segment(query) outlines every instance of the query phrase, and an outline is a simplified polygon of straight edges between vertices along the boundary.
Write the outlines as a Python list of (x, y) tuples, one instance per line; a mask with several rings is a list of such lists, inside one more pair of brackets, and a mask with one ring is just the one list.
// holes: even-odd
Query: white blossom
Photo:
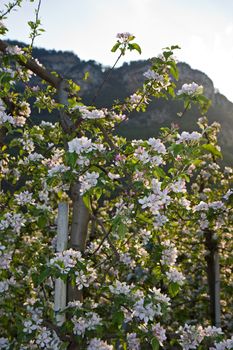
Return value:
[(208, 207), (213, 209), (214, 210), (221, 210), (225, 209), (225, 204), (223, 202), (219, 201), (215, 201), (210, 203), (209, 202)]
[(56, 124), (53, 124), (53, 123), (42, 120), (40, 124), (40, 127), (42, 127), (55, 128)]
[(0, 269), (8, 269), (12, 260), (12, 258), (13, 252), (11, 251), (6, 251), (6, 247), (2, 245), (0, 245)]
[(127, 336), (128, 349), (131, 350), (140, 350), (141, 346), (140, 348), (140, 340), (141, 339), (137, 338), (137, 334), (135, 333), (128, 333)]
[(165, 329), (159, 324), (161, 323), (158, 323), (152, 326), (152, 331), (154, 335), (155, 335), (159, 342), (162, 347), (164, 341), (168, 338), (166, 337), (166, 333)]
[(149, 139), (147, 142), (149, 146), (150, 145), (151, 146), (153, 150), (157, 151), (158, 153), (165, 154), (166, 152), (166, 148), (160, 139), (150, 138)]
[(184, 142), (199, 141), (202, 136), (200, 133), (194, 131), (190, 133), (185, 131), (183, 131), (180, 136), (178, 133), (178, 140), (175, 142), (178, 144)]
[(185, 94), (195, 96), (199, 95), (203, 93), (203, 86), (199, 85), (194, 82), (190, 83), (192, 84), (183, 84), (182, 88), (181, 89), (177, 91), (177, 95)]
[(87, 350), (113, 350), (113, 346), (112, 345), (108, 345), (107, 343), (103, 341), (98, 338), (93, 338), (90, 342), (87, 348)]
[(178, 193), (185, 193), (186, 191), (186, 184), (184, 179), (181, 178), (179, 179), (175, 182), (170, 185), (170, 188), (173, 192)]
[(159, 213), (156, 213), (155, 220), (153, 224), (154, 224), (154, 228), (159, 228), (165, 225), (168, 220), (167, 216)]
[(74, 268), (78, 261), (83, 261), (83, 259), (81, 255), (81, 252), (74, 250), (71, 248), (68, 250), (66, 250), (62, 252), (59, 252), (55, 253), (55, 257), (49, 260), (48, 266), (53, 266), (57, 268), (62, 272), (60, 273), (67, 274), (70, 270), (70, 269)]
[(134, 37), (133, 34), (132, 34), (128, 32), (124, 32), (122, 33), (118, 33), (116, 37), (123, 43), (127, 43), (131, 40), (130, 39)]
[(226, 200), (228, 200), (231, 195), (233, 194), (233, 190), (231, 189), (229, 189), (225, 195), (222, 197)]
[(7, 280), (3, 280), (5, 281), (0, 281), (0, 293), (6, 292), (9, 288), (9, 284)]
[(201, 211), (207, 211), (208, 209), (209, 208), (207, 203), (202, 201), (200, 203), (193, 207), (193, 211), (195, 212), (198, 211), (196, 212)]
[(164, 80), (163, 76), (158, 74), (158, 73), (150, 69), (148, 70), (143, 74), (146, 78), (151, 80), (155, 80), (159, 82), (163, 82)]
[(232, 350), (233, 348), (233, 335), (230, 339), (224, 340), (218, 343), (215, 342), (214, 347), (212, 347), (208, 350)]
[(26, 320), (25, 322), (24, 320), (23, 327), (24, 325), (23, 332), (26, 333), (31, 334), (34, 330), (38, 329), (38, 325), (34, 324), (31, 320)]
[(25, 226), (26, 221), (20, 213), (6, 213), (3, 220), (0, 221), (0, 231), (3, 230), (4, 230), (10, 227), (17, 233), (20, 233), (21, 228)]
[(56, 165), (50, 169), (48, 171), (48, 176), (51, 177), (57, 174), (60, 174), (66, 172), (70, 170), (70, 167), (66, 166), (63, 164), (59, 164), (57, 165)]
[(89, 287), (89, 286), (97, 277), (96, 271), (92, 268), (92, 267), (88, 266), (86, 268), (85, 274), (84, 271), (75, 271), (76, 280), (76, 284), (79, 290), (83, 289), (83, 287)]
[(167, 272), (166, 273), (167, 278), (172, 282), (177, 283), (180, 285), (182, 285), (184, 281), (185, 278), (183, 274), (176, 269), (174, 268), (169, 268), (171, 269)]
[(82, 195), (87, 191), (93, 187), (96, 186), (98, 178), (99, 178), (99, 173), (95, 172), (90, 172), (92, 173), (86, 172), (85, 174), (79, 177), (79, 180), (81, 184), (80, 192)]
[(83, 305), (83, 303), (77, 300), (73, 301), (69, 301), (67, 305), (67, 308), (74, 308), (81, 309)]
[(20, 194), (15, 194), (16, 203), (19, 205), (32, 204), (34, 203), (34, 200), (32, 198), (32, 193), (31, 193), (28, 191), (24, 191), (22, 192), (18, 193)]
[(196, 349), (199, 344), (201, 343), (205, 336), (205, 334), (204, 330), (202, 326), (194, 326), (186, 324), (185, 325), (184, 327), (179, 327), (178, 333), (180, 334), (180, 338), (179, 342), (182, 347), (183, 350)]
[(52, 335), (50, 330), (46, 329), (46, 327), (42, 327), (40, 330), (40, 332), (37, 337), (36, 340), (36, 344), (37, 344), (43, 349), (50, 349), (50, 345), (52, 341), (53, 340)]
[(95, 109), (90, 111), (87, 109), (85, 110), (81, 110), (83, 120), (84, 119), (101, 119), (105, 118), (105, 114), (103, 110), (99, 110)]
[(154, 296), (152, 297), (156, 299), (156, 301), (164, 303), (168, 305), (170, 305), (170, 299), (171, 301), (170, 297), (169, 297), (165, 294), (161, 292), (161, 289), (157, 289), (156, 287), (153, 287), (153, 289), (150, 289), (150, 291), (153, 295)]
[(71, 153), (75, 152), (75, 153), (79, 154), (84, 152), (87, 153), (91, 152), (95, 147), (91, 140), (84, 136), (80, 138), (75, 137), (72, 141), (68, 142), (68, 151)]
[(110, 285), (109, 288), (109, 289), (111, 292), (112, 293), (118, 295), (120, 294), (129, 295), (131, 291), (132, 287), (132, 286), (126, 284), (126, 282), (121, 282), (118, 280), (117, 279), (114, 286)]
[(144, 322), (147, 323), (150, 321), (153, 321), (155, 315), (160, 315), (161, 313), (161, 309), (160, 305), (154, 305), (151, 303), (145, 304), (144, 298), (142, 298), (134, 304), (133, 309), (133, 316), (136, 317), (137, 317)]
[(30, 153), (27, 158), (28, 160), (33, 162), (36, 161), (42, 160), (44, 157), (42, 155), (35, 152), (34, 153)]
[(22, 55), (24, 52), (16, 45), (14, 46), (7, 46), (6, 51), (5, 49), (6, 53), (13, 55)]
[(132, 258), (129, 253), (121, 253), (120, 256), (120, 261), (127, 266), (132, 267), (130, 268), (134, 268), (136, 265), (135, 261)]
[(174, 266), (176, 262), (178, 253), (177, 249), (174, 244), (169, 241), (171, 240), (166, 240), (168, 241), (163, 242), (163, 245), (167, 248), (163, 249), (161, 259), (161, 264), (164, 265)]
[(143, 101), (143, 97), (142, 96), (135, 93), (134, 94), (130, 96), (130, 102), (132, 105), (132, 107), (136, 107), (141, 101), (142, 99)]
[(0, 337), (0, 349), (9, 349), (10, 344), (8, 339), (3, 337)]
[(80, 335), (83, 337), (87, 329), (88, 330), (93, 330), (97, 327), (95, 326), (101, 325), (101, 321), (102, 321), (98, 314), (94, 312), (90, 312), (86, 314), (85, 317), (81, 317), (77, 318), (77, 316), (72, 317), (72, 319), (71, 319), (74, 325), (73, 331), (75, 335)]

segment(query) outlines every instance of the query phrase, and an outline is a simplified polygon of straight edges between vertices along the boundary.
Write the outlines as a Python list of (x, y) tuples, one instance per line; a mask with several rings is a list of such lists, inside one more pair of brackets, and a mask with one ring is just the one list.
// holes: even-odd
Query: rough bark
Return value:
[[(72, 202), (73, 207), (72, 218), (71, 228), (70, 241), (69, 245), (74, 249), (84, 252), (86, 244), (87, 232), (88, 232), (89, 212), (84, 203), (80, 194), (80, 185), (77, 181), (77, 183), (73, 184), (71, 191)], [(70, 284), (68, 286), (68, 301), (78, 300), (82, 302), (83, 300), (83, 292), (74, 287)]]

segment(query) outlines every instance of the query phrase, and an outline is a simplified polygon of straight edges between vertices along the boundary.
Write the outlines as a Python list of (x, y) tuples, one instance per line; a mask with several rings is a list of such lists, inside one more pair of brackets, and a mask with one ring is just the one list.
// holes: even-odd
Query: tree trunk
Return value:
[[(89, 216), (89, 212), (84, 203), (82, 198), (80, 194), (80, 185), (77, 180), (71, 187), (72, 211), (72, 219), (70, 236), (69, 247), (84, 253), (85, 248), (88, 229)], [(77, 300), (81, 302), (83, 301), (83, 292), (79, 290), (68, 281), (67, 288), (67, 302)], [(66, 106), (68, 103), (68, 90), (66, 82), (62, 81), (59, 86), (58, 93), (59, 102)], [(63, 130), (68, 133), (72, 131), (72, 122), (67, 114), (63, 108), (60, 112), (60, 119)], [(79, 350), (78, 345), (72, 340), (68, 346), (67, 350)]]
[[(80, 194), (80, 185), (78, 182), (72, 185), (71, 191), (71, 195), (73, 204), (72, 221), (71, 227), (70, 244), (69, 242), (70, 247), (83, 253), (85, 249), (88, 229), (89, 215), (88, 209), (86, 207)], [(72, 301), (76, 300), (83, 301), (83, 293), (75, 287), (70, 284), (68, 286), (68, 301)]]

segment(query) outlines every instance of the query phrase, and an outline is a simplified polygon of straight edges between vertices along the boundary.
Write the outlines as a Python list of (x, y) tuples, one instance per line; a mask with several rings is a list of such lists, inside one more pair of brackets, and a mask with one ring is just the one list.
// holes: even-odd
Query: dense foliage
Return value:
[[(203, 88), (195, 83), (184, 85), (178, 92), (174, 82), (179, 76), (173, 53), (178, 47), (165, 48), (162, 54), (151, 59), (151, 68), (144, 74), (145, 81), (142, 87), (122, 103), (101, 109), (83, 105), (79, 95), (79, 86), (47, 71), (30, 56), (34, 40), (41, 30), (37, 7), (36, 22), (30, 22), (32, 45), (24, 48), (9, 46), (1, 41), (0, 102), (1, 151), (0, 276), (1, 333), (0, 349), (86, 349), (90, 350), (131, 349), (233, 349), (233, 339), (227, 339), (232, 326), (230, 322), (230, 236), (232, 224), (230, 180), (232, 182), (232, 169), (222, 168), (218, 163), (222, 156), (217, 143), (218, 123), (208, 124), (205, 114), (209, 101), (203, 96)], [(159, 138), (130, 141), (113, 133), (115, 127), (125, 121), (133, 111), (143, 113), (152, 99), (161, 98), (181, 98), (184, 102), (183, 118), (193, 104), (199, 105), (201, 115), (198, 123), (200, 132), (180, 132), (176, 126), (161, 129)], [(214, 319), (210, 311), (210, 285), (207, 281), (210, 276), (206, 271), (211, 253), (220, 255), (222, 328), (213, 326)], [(70, 237), (67, 249), (61, 252), (56, 250), (58, 203), (70, 203), (69, 228)], [(117, 61), (129, 50), (142, 51), (130, 33), (120, 33), (112, 51), (120, 51)], [(32, 105), (39, 109), (43, 119), (43, 110), (58, 110), (62, 119), (58, 123), (43, 122), (34, 125), (30, 118)], [(54, 296), (55, 280), (61, 278), (68, 286), (67, 304), (63, 310), (54, 310)], [(77, 244), (76, 229), (86, 214), (87, 220), (86, 230), (81, 230), (82, 245)], [(32, 86), (29, 81), (33, 73), (42, 79), (41, 86)], [(22, 3), (17, 1), (8, 6), (2, 17)], [(4, 36), (8, 30), (1, 21), (0, 32)], [(83, 217), (77, 217), (78, 207), (83, 205)], [(65, 315), (64, 322), (57, 322), (58, 314)]]

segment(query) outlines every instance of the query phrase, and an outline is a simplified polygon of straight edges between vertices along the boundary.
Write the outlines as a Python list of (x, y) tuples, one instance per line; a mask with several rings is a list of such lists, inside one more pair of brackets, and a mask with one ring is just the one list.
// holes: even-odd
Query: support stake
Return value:
[[(57, 234), (57, 238), (56, 251), (61, 252), (67, 249), (68, 237), (68, 218), (69, 208), (67, 202), (60, 202), (58, 205), (58, 219)], [(61, 326), (65, 320), (65, 313), (61, 314), (57, 313), (62, 310), (66, 307), (67, 291), (67, 287), (65, 282), (59, 278), (55, 280), (55, 290), (54, 309), (57, 325)]]

